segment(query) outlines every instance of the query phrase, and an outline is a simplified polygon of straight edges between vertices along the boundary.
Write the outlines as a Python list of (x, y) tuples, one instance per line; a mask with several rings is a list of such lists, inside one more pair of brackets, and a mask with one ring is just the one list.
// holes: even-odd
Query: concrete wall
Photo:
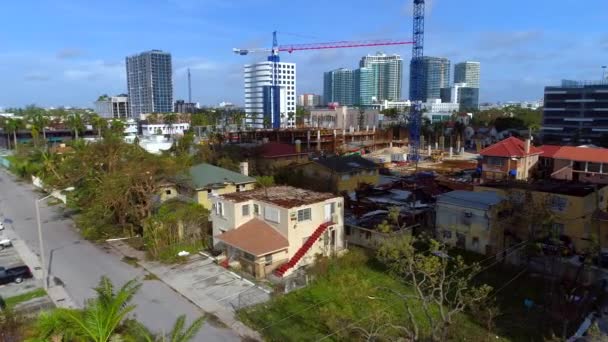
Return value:
[(368, 171), (363, 170), (354, 172), (353, 173), (339, 174), (332, 173), (330, 169), (315, 163), (309, 163), (301, 167), (305, 176), (317, 179), (321, 182), (328, 184), (328, 191), (332, 191), (335, 193), (339, 193), (342, 191), (346, 191), (351, 192), (358, 188), (359, 184), (364, 183), (373, 185), (377, 185), (379, 181), (379, 173), (377, 169)]
[(412, 229), (406, 228), (397, 232), (386, 234), (378, 231), (351, 225), (345, 225), (345, 237), (348, 244), (359, 246), (371, 249), (378, 249), (384, 241), (405, 235), (412, 235)]

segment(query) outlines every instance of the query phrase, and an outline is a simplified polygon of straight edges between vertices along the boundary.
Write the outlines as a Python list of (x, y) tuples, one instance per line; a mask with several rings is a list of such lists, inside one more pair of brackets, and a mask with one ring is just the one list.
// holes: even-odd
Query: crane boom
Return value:
[[(343, 41), (319, 43), (300, 44), (278, 45), (278, 51), (291, 53), (295, 51), (314, 50), (348, 48), (368, 47), (379, 46), (389, 46), (413, 44), (415, 42), (400, 40), (389, 40), (386, 39), (382, 40), (352, 41)], [(233, 48), (233, 53), (240, 55), (247, 55), (253, 53), (269, 53), (273, 52), (273, 48)]]

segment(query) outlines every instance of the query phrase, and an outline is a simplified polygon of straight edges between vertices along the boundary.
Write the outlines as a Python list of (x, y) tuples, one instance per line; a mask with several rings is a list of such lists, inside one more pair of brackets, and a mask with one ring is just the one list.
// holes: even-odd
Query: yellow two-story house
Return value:
[(192, 167), (184, 174), (177, 177), (175, 182), (167, 183), (161, 186), (161, 192), (160, 197), (162, 202), (163, 201), (180, 196), (193, 200), (197, 203), (210, 210), (212, 206), (211, 198), (214, 196), (236, 192), (251, 190), (255, 188), (256, 179), (247, 175), (248, 165), (242, 163), (241, 168), (243, 172), (239, 173), (212, 165), (206, 163), (202, 163)]
[(323, 193), (286, 186), (277, 186), (222, 195), (213, 198), (212, 222), (214, 247), (223, 251), (223, 265), (240, 266), (244, 270), (258, 278), (263, 278), (273, 272), (280, 276), (286, 276), (298, 268), (313, 263), (316, 255), (331, 255), (345, 248), (343, 222), (343, 198), (329, 193)]
[[(592, 241), (601, 241), (605, 240), (600, 231), (597, 215), (601, 210), (606, 210), (608, 202), (608, 186), (601, 184), (596, 185), (580, 183), (552, 181), (542, 181), (533, 183), (515, 182), (506, 182), (488, 183), (481, 186), (475, 186), (475, 191), (494, 191), (514, 201), (524, 205), (529, 204), (529, 208), (538, 208), (537, 215), (546, 216), (551, 225), (550, 232), (552, 236), (571, 241), (576, 252), (586, 251), (590, 246)], [(529, 238), (526, 234), (527, 227), (512, 227), (512, 231), (516, 234), (521, 241)]]

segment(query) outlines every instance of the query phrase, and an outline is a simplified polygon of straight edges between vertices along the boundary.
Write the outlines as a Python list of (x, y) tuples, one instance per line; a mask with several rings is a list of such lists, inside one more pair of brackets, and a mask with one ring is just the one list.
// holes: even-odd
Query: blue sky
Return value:
[[(215, 104), (221, 101), (243, 102), (242, 64), (266, 58), (262, 55), (244, 57), (231, 54), (232, 47), (268, 47), (271, 43), (271, 31), (279, 30), (279, 43), (299, 43), (382, 38), (411, 38), (411, 1), (385, 0), (306, 0), (86, 0), (23, 0), (3, 2), (0, 29), (0, 107), (17, 106), (33, 103), (44, 106), (90, 106), (100, 93), (116, 94), (126, 91), (124, 57), (144, 50), (163, 49), (173, 54), (175, 99), (187, 98), (186, 67), (192, 68), (193, 99), (204, 104)], [(608, 0), (427, 0), (425, 55), (447, 57), (453, 61), (476, 60), (482, 63), (481, 98), (485, 101), (531, 100), (541, 98), (544, 85), (559, 83), (560, 79), (598, 79), (601, 75), (600, 66), (608, 64), (608, 33), (607, 26)], [(283, 60), (298, 63), (298, 93), (322, 91), (322, 72), (339, 67), (355, 68), (361, 55), (376, 53), (377, 49), (347, 49), (283, 54)], [(409, 62), (411, 47), (381, 49), (388, 53), (399, 53)], [(404, 71), (404, 79), (408, 80), (408, 70)], [(403, 95), (408, 94), (405, 81)]]

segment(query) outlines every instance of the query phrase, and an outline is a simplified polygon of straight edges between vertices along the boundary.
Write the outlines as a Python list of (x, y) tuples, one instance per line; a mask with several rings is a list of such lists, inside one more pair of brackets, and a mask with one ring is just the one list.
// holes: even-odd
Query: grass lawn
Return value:
[(32, 299), (41, 297), (46, 296), (46, 293), (44, 289), (39, 288), (35, 290), (15, 296), (4, 299), (6, 306), (12, 308), (18, 304), (25, 302), (26, 302)]
[[(388, 322), (398, 325), (406, 325), (408, 317), (401, 300), (393, 294), (379, 288), (384, 287), (392, 288), (402, 293), (409, 293), (411, 289), (393, 278), (371, 259), (367, 259), (361, 252), (355, 250), (337, 261), (330, 264), (329, 271), (307, 287), (275, 298), (267, 303), (242, 310), (238, 314), (241, 320), (261, 333), (269, 341), (315, 341), (327, 335), (338, 332), (326, 339), (336, 341), (362, 340), (362, 336), (357, 334), (355, 327), (360, 327), (369, 330)], [(471, 317), (462, 314), (454, 325), (453, 332), (457, 341), (475, 341), (486, 340), (488, 335), (484, 329), (472, 321)], [(422, 311), (414, 306), (413, 310), (422, 331), (428, 330), (428, 324)], [(400, 332), (385, 328), (381, 328), (396, 337)], [(502, 340), (493, 336), (492, 341)]]

